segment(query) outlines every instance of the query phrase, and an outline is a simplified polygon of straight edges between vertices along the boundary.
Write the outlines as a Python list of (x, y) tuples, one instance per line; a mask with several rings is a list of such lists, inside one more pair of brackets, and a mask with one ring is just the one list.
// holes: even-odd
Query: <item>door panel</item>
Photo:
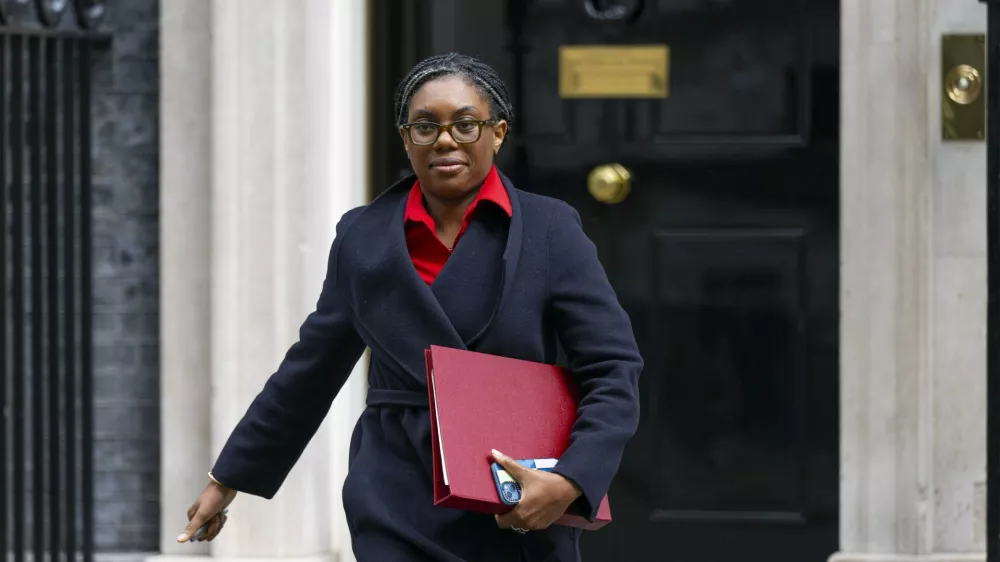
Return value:
[[(838, 5), (836, 0), (525, 0), (468, 2), (461, 0), (381, 0), (373, 22), (376, 107), (390, 107), (392, 89), (412, 63), (430, 54), (455, 51), (479, 56), (499, 71), (513, 94), (517, 117), (498, 164), (521, 188), (566, 200), (580, 213), (623, 306), (628, 310), (646, 365), (641, 381), (642, 419), (610, 492), (614, 522), (603, 530), (583, 534), (584, 560), (713, 562), (727, 560), (824, 561), (837, 547), (838, 485)], [(650, 100), (566, 100), (559, 97), (558, 48), (568, 44), (668, 44), (671, 55), (669, 98)], [(614, 206), (599, 202), (587, 191), (587, 176), (595, 166), (614, 162), (632, 172), (631, 193)], [(374, 134), (375, 179), (383, 186), (407, 166), (386, 110)]]
[[(673, 54), (669, 100), (610, 102), (603, 100), (562, 103), (557, 87), (533, 88), (531, 102), (520, 107), (525, 117), (523, 130), (530, 136), (555, 133), (560, 139), (586, 145), (608, 141), (620, 144), (641, 143), (646, 149), (661, 143), (690, 142), (692, 137), (717, 142), (723, 137), (745, 142), (760, 137), (789, 142), (800, 141), (808, 127), (809, 74), (810, 62), (807, 35), (806, 0), (764, 0), (752, 2), (675, 2), (664, 0), (637, 12), (633, 22), (597, 21), (587, 13), (585, 0), (557, 0), (527, 3), (519, 17), (514, 49), (524, 50), (521, 59), (525, 84), (556, 85), (559, 71), (552, 58), (562, 44), (669, 44)], [(619, 133), (612, 140), (605, 135), (608, 125)], [(559, 135), (577, 126), (576, 135)]]

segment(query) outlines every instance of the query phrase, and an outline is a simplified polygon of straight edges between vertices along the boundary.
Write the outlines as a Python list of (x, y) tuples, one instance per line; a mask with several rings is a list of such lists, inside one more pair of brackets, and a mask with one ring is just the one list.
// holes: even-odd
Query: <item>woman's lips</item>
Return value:
[(441, 173), (448, 175), (454, 175), (461, 171), (466, 165), (466, 163), (456, 158), (442, 158), (432, 162), (431, 167)]

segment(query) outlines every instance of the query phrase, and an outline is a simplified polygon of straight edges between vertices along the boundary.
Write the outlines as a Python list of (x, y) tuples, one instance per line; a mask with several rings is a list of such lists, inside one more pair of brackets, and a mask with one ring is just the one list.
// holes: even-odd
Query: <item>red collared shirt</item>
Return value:
[[(411, 189), (405, 211), (405, 234), (410, 257), (420, 277), (429, 285), (435, 280), (452, 252), (436, 236), (436, 224), (424, 205), (422, 193), (418, 180)], [(464, 215), (461, 229), (455, 241), (456, 246), (472, 219), (475, 211), (483, 201), (498, 205), (510, 217), (512, 213), (512, 208), (508, 193), (503, 185), (496, 167), (493, 165), (477, 196), (469, 206)]]

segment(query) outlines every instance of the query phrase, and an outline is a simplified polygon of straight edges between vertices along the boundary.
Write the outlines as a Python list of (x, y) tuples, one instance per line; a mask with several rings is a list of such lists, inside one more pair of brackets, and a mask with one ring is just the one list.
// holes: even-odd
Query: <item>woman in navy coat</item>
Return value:
[[(491, 68), (474, 58), (451, 54), (429, 58), (416, 66), (397, 88), (396, 123), (415, 175), (402, 180), (367, 205), (347, 212), (340, 220), (329, 256), (327, 275), (315, 311), (303, 322), (298, 339), (233, 431), (210, 474), (211, 480), (188, 512), (190, 523), (177, 540), (186, 542), (203, 523), (209, 526), (199, 540), (212, 540), (226, 523), (225, 509), (238, 492), (272, 498), (328, 412), (331, 403), (366, 347), (371, 349), (367, 405), (353, 433), (343, 499), (355, 554), (358, 561), (579, 561), (579, 530), (551, 524), (571, 506), (593, 517), (617, 470), (627, 441), (635, 432), (639, 418), (637, 381), (643, 365), (631, 328), (575, 210), (561, 201), (517, 190), (492, 164), (514, 116), (506, 88)], [(581, 401), (570, 444), (552, 473), (522, 469), (500, 453), (493, 454), (523, 485), (523, 499), (510, 513), (495, 516), (433, 506), (430, 428), (423, 352), (432, 344), (554, 364), (560, 343), (581, 389)]]

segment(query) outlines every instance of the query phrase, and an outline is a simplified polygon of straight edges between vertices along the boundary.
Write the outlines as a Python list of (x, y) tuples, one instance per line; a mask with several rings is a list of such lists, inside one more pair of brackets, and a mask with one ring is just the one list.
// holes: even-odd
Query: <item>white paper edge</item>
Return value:
[(432, 368), (430, 372), (431, 382), (431, 386), (433, 393), (433, 398), (435, 406), (435, 422), (437, 426), (440, 460), (444, 482), (445, 486), (449, 486), (449, 482), (444, 453), (441, 426), (439, 418), (439, 414), (436, 391), (436, 385), (434, 379), (434, 372)]

